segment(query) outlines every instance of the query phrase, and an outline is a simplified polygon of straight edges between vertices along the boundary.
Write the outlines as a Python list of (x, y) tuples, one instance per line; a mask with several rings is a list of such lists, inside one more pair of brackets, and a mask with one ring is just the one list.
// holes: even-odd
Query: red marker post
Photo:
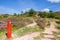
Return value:
[(6, 33), (7, 38), (12, 38), (12, 27), (11, 20), (8, 20), (7, 23), (7, 35)]

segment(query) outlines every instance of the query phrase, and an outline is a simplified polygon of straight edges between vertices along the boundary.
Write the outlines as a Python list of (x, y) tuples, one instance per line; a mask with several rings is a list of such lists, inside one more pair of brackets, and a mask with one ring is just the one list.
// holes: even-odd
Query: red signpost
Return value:
[(6, 33), (7, 38), (12, 38), (12, 27), (11, 20), (8, 19), (7, 24), (7, 35)]

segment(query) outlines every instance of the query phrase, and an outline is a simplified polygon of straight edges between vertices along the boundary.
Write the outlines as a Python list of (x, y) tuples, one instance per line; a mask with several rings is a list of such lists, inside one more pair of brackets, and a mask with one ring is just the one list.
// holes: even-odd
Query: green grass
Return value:
[(39, 35), (33, 39), (36, 40), (41, 40), (42, 37), (43, 39), (44, 35), (43, 33), (39, 33), (41, 34)]
[(22, 36), (28, 33), (37, 32), (42, 32), (43, 30), (38, 27), (24, 27), (20, 28), (20, 30), (16, 33), (18, 36)]
[[(13, 27), (12, 30), (13, 33), (15, 31), (19, 29), (17, 27)], [(0, 34), (5, 34), (6, 32), (6, 30), (0, 30)]]
[(12, 32), (14, 32), (20, 28), (14, 27), (12, 28)]
[(56, 32), (53, 31), (54, 39), (52, 39), (52, 40), (56, 39), (54, 40), (60, 40), (60, 37), (57, 36), (60, 35), (60, 31)]
[(0, 30), (0, 40), (5, 39), (2, 37), (6, 37), (5, 36), (6, 31), (4, 30)]
[(4, 30), (0, 30), (0, 34), (3, 34), (7, 32)]
[(57, 27), (54, 27), (58, 30), (60, 30), (60, 24), (56, 24), (55, 26)]
[[(37, 26), (33, 27), (24, 27), (20, 28), (14, 27), (12, 29), (12, 33), (14, 33), (14, 31), (17, 36), (22, 36), (29, 33), (38, 32), (42, 32), (43, 30)], [(1, 39), (5, 36), (6, 30), (2, 30), (1, 32), (0, 30), (0, 37), (1, 35), (0, 39)], [(16, 30), (17, 32), (15, 32)]]

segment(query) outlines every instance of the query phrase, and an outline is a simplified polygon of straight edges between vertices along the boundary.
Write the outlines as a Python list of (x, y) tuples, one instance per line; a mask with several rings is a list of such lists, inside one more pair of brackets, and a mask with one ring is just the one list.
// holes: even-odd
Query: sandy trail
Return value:
[(33, 27), (37, 24), (35, 22), (33, 23), (26, 26), (27, 27)]
[(51, 31), (57, 31), (55, 27), (55, 22), (50, 22), (50, 28), (46, 28), (44, 32), (42, 33), (52, 34), (50, 35), (45, 35), (44, 38), (40, 39), (43, 40), (52, 40), (49, 38), (54, 38), (53, 34), (52, 36), (53, 32)]
[[(28, 34), (21, 37), (14, 38), (13, 40), (34, 40), (34, 37), (36, 37), (41, 33), (39, 32), (33, 32), (35, 33)], [(44, 32), (42, 33), (53, 34), (52, 31), (56, 31), (55, 26), (55, 22), (50, 22), (50, 28), (46, 28)], [(55, 36), (51, 35), (44, 35), (44, 38), (40, 39), (43, 40), (52, 40), (48, 38), (53, 38)], [(36, 23), (32, 23), (32, 24), (26, 26), (29, 27), (31, 26), (31, 27), (35, 25), (36, 25)]]
[(14, 38), (13, 40), (34, 40), (34, 37), (36, 37), (41, 33), (39, 32), (33, 32), (35, 33), (28, 34), (21, 37)]
[(52, 31), (56, 31), (55, 26), (55, 22), (50, 22), (50, 28), (46, 28), (44, 32), (45, 33), (52, 34)]
[[(27, 25), (25, 26), (27, 27), (31, 27), (36, 25), (35, 21), (34, 23)], [(18, 32), (20, 29), (19, 29), (14, 32), (14, 33)]]
[[(16, 33), (20, 31), (20, 29), (16, 30), (12, 35), (13, 37), (17, 37)], [(34, 23), (27, 25), (25, 26), (28, 27), (32, 27), (36, 25), (35, 21)]]
[[(21, 30), (19, 29), (15, 31), (12, 35), (13, 38), (10, 40), (24, 40), (22, 39), (26, 40), (24, 39), (29, 40), (27, 39), (31, 40), (30, 39), (32, 40), (33, 38), (31, 37), (35, 37), (39, 34), (41, 33), (37, 32), (30, 34), (25, 35), (21, 37), (19, 37), (15, 34)], [(27, 25), (25, 26), (27, 27), (31, 27), (36, 25), (35, 21), (34, 23)], [(8, 40), (6, 37), (5, 33), (3, 36), (2, 34), (2, 38), (0, 40)]]
[[(40, 32), (36, 32), (29, 34), (27, 34), (21, 37), (18, 37), (15, 33), (19, 31), (21, 29), (19, 29), (13, 33), (13, 39), (11, 40), (34, 40), (34, 37), (36, 37), (40, 35)], [(55, 22), (50, 22), (50, 28), (46, 28), (44, 32), (42, 33), (53, 34), (52, 31), (56, 31), (55, 26)], [(55, 36), (50, 35), (47, 35), (43, 36), (47, 38), (44, 38), (40, 39), (43, 40), (52, 40), (46, 37), (54, 38), (53, 37)], [(36, 25), (36, 23), (32, 23), (32, 24), (27, 25), (27, 27), (31, 27)], [(15, 38), (15, 36), (16, 36), (16, 37)]]
[[(36, 32), (29, 34), (25, 35), (21, 37), (18, 37), (15, 33), (19, 31), (21, 29), (19, 29), (15, 31), (12, 36), (13, 36), (13, 40), (33, 40), (35, 36), (36, 38), (40, 33), (41, 32)], [(26, 26), (27, 27), (31, 27), (36, 25), (36, 23), (33, 23)]]

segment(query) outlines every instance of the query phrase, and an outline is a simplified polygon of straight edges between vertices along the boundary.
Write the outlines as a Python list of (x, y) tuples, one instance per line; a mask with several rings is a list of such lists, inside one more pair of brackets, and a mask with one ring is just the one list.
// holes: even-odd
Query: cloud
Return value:
[(49, 12), (51, 10), (47, 8), (44, 9), (40, 11), (45, 12)]
[(28, 11), (32, 8), (26, 8), (21, 10), (23, 10), (23, 12), (24, 12)]
[(16, 13), (20, 13), (20, 11), (10, 8), (5, 8), (7, 7), (0, 6), (0, 12), (3, 13), (7, 13), (11, 14)]
[(54, 3), (59, 3), (60, 1), (60, 0), (48, 0), (49, 2)]

